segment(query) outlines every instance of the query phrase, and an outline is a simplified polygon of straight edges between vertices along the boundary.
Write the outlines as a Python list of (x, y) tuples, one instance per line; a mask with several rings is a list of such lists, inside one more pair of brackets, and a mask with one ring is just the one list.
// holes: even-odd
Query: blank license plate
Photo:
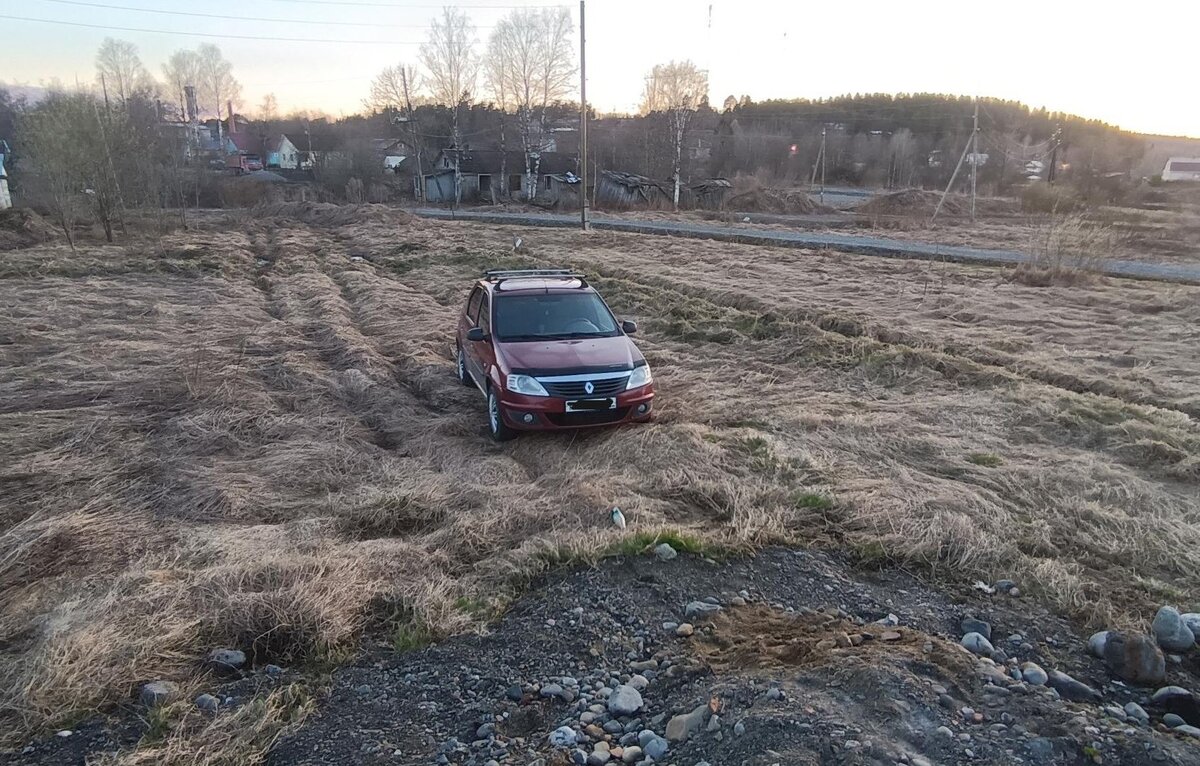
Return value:
[(616, 398), (605, 398), (603, 399), (587, 399), (566, 401), (566, 412), (596, 411), (601, 410), (616, 409)]

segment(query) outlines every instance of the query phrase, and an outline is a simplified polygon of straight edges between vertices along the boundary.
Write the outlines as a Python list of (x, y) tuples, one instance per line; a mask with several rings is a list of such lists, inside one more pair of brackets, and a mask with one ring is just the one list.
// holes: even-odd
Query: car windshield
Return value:
[(535, 341), (617, 336), (619, 332), (615, 319), (598, 295), (590, 293), (560, 293), (495, 296), (493, 332), (500, 341)]

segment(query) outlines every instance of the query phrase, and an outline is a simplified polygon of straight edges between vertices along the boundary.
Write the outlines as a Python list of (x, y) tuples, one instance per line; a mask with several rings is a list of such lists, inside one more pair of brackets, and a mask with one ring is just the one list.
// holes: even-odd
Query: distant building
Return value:
[(1162, 181), (1200, 181), (1200, 158), (1192, 157), (1172, 157), (1167, 161), (1162, 174)]
[[(453, 202), (455, 195), (455, 166), (457, 161), (460, 180), (459, 201), (493, 203), (522, 193), (525, 170), (525, 154), (520, 151), (483, 150), (465, 149), (460, 153), (453, 149), (445, 149), (437, 156), (430, 171), (424, 174), (425, 199), (429, 202)], [(550, 184), (549, 177), (577, 172), (577, 160), (575, 156), (550, 152), (541, 152), (537, 164), (539, 199)], [(559, 185), (554, 193), (565, 191)]]

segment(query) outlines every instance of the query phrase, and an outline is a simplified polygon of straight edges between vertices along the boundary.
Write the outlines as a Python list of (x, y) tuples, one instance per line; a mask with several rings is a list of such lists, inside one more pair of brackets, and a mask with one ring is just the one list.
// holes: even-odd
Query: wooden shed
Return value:
[(598, 206), (613, 209), (645, 208), (654, 209), (668, 209), (672, 207), (672, 197), (669, 185), (659, 181), (635, 174), (608, 170), (601, 170), (597, 179), (594, 192), (595, 202)]

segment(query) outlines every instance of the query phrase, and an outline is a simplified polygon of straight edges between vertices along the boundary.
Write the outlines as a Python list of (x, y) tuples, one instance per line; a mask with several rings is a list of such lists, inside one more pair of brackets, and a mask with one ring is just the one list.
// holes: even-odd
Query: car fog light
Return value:
[(535, 421), (535, 416), (531, 413), (524, 413), (521, 418), (523, 423), (528, 424), (533, 424)]
[(642, 403), (637, 406), (636, 412), (640, 415), (645, 414), (649, 411), (650, 407), (649, 403)]

